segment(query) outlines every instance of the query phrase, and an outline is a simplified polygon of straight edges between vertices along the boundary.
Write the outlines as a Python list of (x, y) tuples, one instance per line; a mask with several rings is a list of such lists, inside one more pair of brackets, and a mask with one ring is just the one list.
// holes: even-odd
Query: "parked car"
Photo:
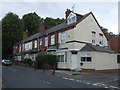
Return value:
[(12, 62), (9, 60), (3, 59), (2, 61), (2, 65), (8, 66), (12, 65)]

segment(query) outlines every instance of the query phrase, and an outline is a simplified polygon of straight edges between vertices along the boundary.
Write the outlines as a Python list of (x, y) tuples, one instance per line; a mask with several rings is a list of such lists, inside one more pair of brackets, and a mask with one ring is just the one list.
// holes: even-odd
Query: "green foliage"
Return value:
[(59, 18), (55, 19), (50, 17), (46, 17), (44, 20), (44, 23), (43, 24), (45, 25), (45, 29), (48, 29), (59, 24), (60, 24), (66, 20), (62, 18), (62, 19)]
[(19, 18), (18, 15), (15, 14), (11, 12), (10, 12), (7, 14), (6, 15), (2, 20), (2, 51), (3, 55), (2, 53), (2, 58), (11, 58), (12, 56), (12, 54), (13, 50), (12, 52), (13, 46), (15, 44), (22, 39), (23, 30), (22, 32), (23, 28), (23, 26), (22, 22)]
[(48, 64), (55, 64), (57, 59), (57, 56), (56, 55), (48, 54), (46, 55)]
[(43, 54), (38, 54), (36, 57), (36, 59), (37, 63), (44, 64), (46, 62), (45, 55)]
[(29, 64), (33, 63), (31, 62), (33, 61), (29, 58), (25, 58), (24, 61), (24, 63)]
[(57, 58), (56, 55), (48, 54), (38, 54), (36, 57), (36, 61), (39, 63), (44, 64), (46, 62), (49, 64), (55, 64), (57, 59), (55, 58)]
[(38, 32), (39, 26), (39, 24), (43, 22), (43, 19), (40, 17), (34, 12), (35, 13), (31, 13), (25, 14), (22, 18), (22, 19), (24, 26), (24, 31), (26, 31), (27, 29), (28, 33), (29, 36), (34, 34)]

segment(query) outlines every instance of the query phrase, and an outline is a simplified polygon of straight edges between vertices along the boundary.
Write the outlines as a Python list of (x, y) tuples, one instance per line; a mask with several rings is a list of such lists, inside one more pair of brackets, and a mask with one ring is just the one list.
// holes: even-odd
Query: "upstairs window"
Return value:
[(21, 43), (19, 46), (19, 52), (21, 52)]
[(95, 44), (95, 40), (96, 38), (95, 35), (96, 37), (96, 32), (92, 31), (92, 43)]
[(42, 39), (40, 39), (39, 42), (40, 45), (42, 45)]
[(24, 51), (24, 42), (22, 45), (22, 51)]
[(37, 48), (37, 40), (35, 40), (34, 43), (34, 48)]
[(45, 46), (48, 46), (48, 37), (46, 37), (45, 40)]
[(68, 24), (70, 24), (76, 22), (76, 14), (75, 14), (72, 12), (71, 12), (67, 19), (68, 20)]
[(103, 34), (99, 34), (99, 44), (102, 45), (103, 45)]
[(60, 32), (59, 35), (59, 43), (65, 43), (66, 37), (65, 32)]
[(52, 35), (51, 38), (51, 45), (54, 45), (55, 43), (55, 35)]

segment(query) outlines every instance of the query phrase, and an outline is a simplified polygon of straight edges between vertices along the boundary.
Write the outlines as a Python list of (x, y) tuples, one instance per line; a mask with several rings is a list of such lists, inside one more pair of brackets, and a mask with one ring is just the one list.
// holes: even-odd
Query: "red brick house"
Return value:
[[(108, 48), (109, 47), (108, 43), (108, 39), (102, 31), (102, 30), (98, 22), (92, 12), (90, 12), (84, 15), (78, 14), (74, 12), (69, 9), (66, 10), (65, 15), (66, 21), (60, 24), (46, 30), (45, 31), (44, 25), (41, 24), (39, 27), (39, 32), (33, 35), (28, 37), (26, 33), (24, 33), (23, 40), (17, 43), (13, 48), (13, 55), (15, 59), (16, 60), (21, 61), (25, 58), (31, 58), (33, 62), (34, 61), (37, 54), (42, 53), (47, 53), (54, 54), (58, 56), (58, 68), (63, 69), (72, 69), (70, 70), (82, 68), (83, 70), (92, 71), (113, 71), (118, 70), (117, 55), (116, 53)], [(83, 63), (83, 65), (79, 64), (82, 63)], [(101, 54), (102, 56), (102, 57), (100, 56)]]

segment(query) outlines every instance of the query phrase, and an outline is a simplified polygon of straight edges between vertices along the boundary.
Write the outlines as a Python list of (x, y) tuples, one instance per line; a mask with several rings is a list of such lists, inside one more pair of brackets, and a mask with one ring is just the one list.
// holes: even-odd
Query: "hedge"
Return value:
[(33, 61), (29, 58), (25, 58), (24, 61), (24, 63), (29, 64), (33, 63), (31, 62)]
[(49, 64), (55, 64), (57, 59), (56, 55), (48, 54), (38, 54), (36, 57), (36, 61), (39, 63), (44, 64), (46, 62)]

